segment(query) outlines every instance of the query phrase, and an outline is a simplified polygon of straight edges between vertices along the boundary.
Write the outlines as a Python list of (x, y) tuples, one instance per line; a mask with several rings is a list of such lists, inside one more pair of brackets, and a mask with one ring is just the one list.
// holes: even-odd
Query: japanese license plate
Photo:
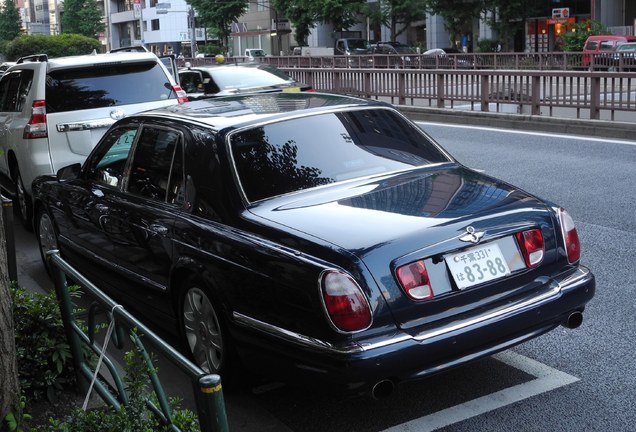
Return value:
[(468, 249), (456, 254), (449, 255), (445, 257), (446, 263), (459, 289), (463, 289), (503, 277), (511, 273), (510, 272), (508, 265), (499, 247), (496, 243), (489, 243), (489, 244)]

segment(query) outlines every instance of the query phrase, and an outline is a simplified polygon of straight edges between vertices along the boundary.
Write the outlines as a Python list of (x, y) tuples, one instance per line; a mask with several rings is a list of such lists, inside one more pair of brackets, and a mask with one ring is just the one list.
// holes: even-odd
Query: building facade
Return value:
[[(190, 55), (193, 39), (195, 44), (203, 44), (213, 39), (204, 28), (196, 27), (196, 19), (191, 19), (190, 7), (185, 0), (173, 0), (169, 2), (158, 0), (96, 0), (103, 11), (107, 30), (99, 36), (105, 50), (127, 46), (142, 44), (154, 52)], [(510, 23), (514, 28), (514, 37), (503, 42), (505, 50), (535, 52), (550, 51), (557, 47), (559, 38), (570, 23), (591, 19), (599, 21), (616, 34), (634, 34), (636, 25), (636, 0), (541, 0), (541, 12), (523, 21)], [(270, 55), (290, 54), (296, 43), (290, 23), (271, 6), (270, 0), (248, 0), (248, 11), (232, 24), (229, 51), (229, 55), (242, 55), (247, 48), (260, 48)], [(20, 11), (26, 34), (56, 35), (63, 31), (60, 20), (64, 5), (62, 0), (17, 0), (17, 6)], [(398, 41), (426, 49), (461, 45), (461, 41), (453, 41), (445, 29), (443, 19), (438, 16), (429, 16), (424, 20), (413, 24), (399, 36)], [(489, 27), (486, 20), (482, 19), (465, 25), (464, 34), (474, 48), (479, 39), (498, 39), (498, 35)], [(335, 31), (329, 25), (317, 24), (309, 36), (307, 45), (311, 47), (333, 47)], [(389, 33), (387, 28), (373, 28), (362, 18), (361, 23), (347, 30), (360, 34), (370, 41), (389, 40)], [(562, 10), (561, 14), (553, 14), (554, 10)], [(368, 0), (372, 3), (378, 0)]]

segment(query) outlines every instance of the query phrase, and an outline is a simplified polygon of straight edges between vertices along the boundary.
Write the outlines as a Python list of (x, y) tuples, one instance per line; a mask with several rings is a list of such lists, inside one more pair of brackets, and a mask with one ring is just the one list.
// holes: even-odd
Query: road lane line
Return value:
[(434, 413), (387, 429), (383, 432), (424, 432), (436, 430), (520, 401), (577, 382), (578, 378), (511, 351), (508, 351), (491, 356), (495, 359), (536, 377), (536, 379), (498, 391)]
[(541, 132), (521, 130), (508, 129), (501, 127), (491, 127), (466, 125), (447, 123), (420, 121), (415, 121), (416, 124), (421, 125), (426, 125), (446, 127), (457, 128), (464, 128), (481, 130), (485, 131), (505, 133), (549, 137), (554, 137), (558, 135), (561, 138), (585, 141), (621, 144), (636, 146), (636, 141), (615, 139), (599, 137), (591, 137), (579, 135), (575, 135), (556, 133)]

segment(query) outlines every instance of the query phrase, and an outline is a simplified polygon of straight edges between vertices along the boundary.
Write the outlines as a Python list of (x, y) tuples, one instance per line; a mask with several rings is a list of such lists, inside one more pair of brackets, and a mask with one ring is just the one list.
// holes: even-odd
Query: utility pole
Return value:
[(191, 57), (195, 59), (197, 49), (196, 34), (196, 20), (194, 8), (190, 7), (188, 14), (190, 22), (191, 28)]

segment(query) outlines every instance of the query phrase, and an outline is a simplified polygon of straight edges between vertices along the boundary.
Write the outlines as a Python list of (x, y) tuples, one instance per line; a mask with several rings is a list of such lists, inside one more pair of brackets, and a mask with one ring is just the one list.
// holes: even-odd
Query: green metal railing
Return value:
[[(173, 424), (170, 405), (151, 359), (142, 342), (142, 338), (153, 346), (155, 350), (169, 360), (188, 376), (192, 385), (200, 427), (202, 432), (225, 432), (229, 431), (220, 375), (208, 374), (181, 354), (109, 297), (60, 257), (59, 252), (54, 250), (47, 253), (52, 266), (55, 289), (64, 325), (81, 391), (88, 392), (90, 382), (97, 394), (109, 405), (115, 409), (128, 405), (128, 396), (119, 372), (107, 354), (99, 360), (108, 370), (114, 383), (110, 386), (103, 384), (107, 381), (100, 372), (99, 376), (103, 379), (93, 380), (95, 371), (84, 354), (82, 344), (86, 345), (99, 356), (102, 352), (102, 347), (95, 342), (96, 324), (96, 315), (105, 311), (110, 325), (114, 325), (111, 340), (116, 348), (122, 349), (125, 335), (142, 355), (148, 367), (149, 378), (158, 402), (158, 406), (148, 399), (146, 403), (149, 410), (166, 425), (170, 425), (173, 431), (178, 432), (179, 428)], [(75, 307), (68, 290), (67, 276), (86, 293), (92, 296), (95, 301), (88, 310), (88, 329), (86, 334), (81, 328), (77, 321), (74, 311)]]

